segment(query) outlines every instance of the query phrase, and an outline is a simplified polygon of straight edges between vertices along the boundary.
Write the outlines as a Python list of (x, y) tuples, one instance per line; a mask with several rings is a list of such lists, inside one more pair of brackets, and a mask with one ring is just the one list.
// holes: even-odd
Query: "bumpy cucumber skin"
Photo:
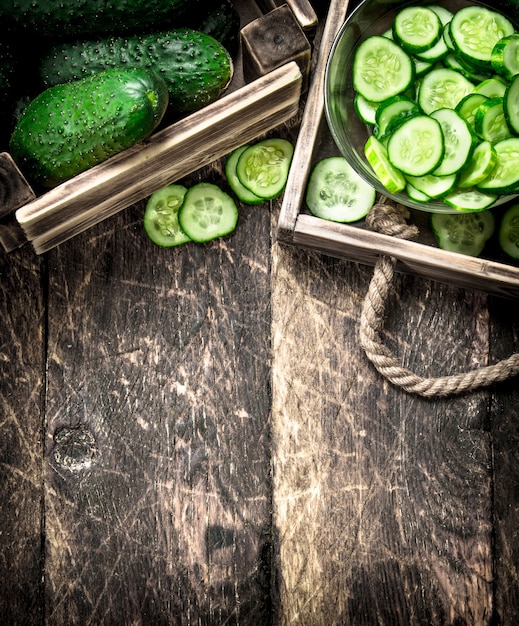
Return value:
[(0, 0), (0, 19), (3, 26), (17, 30), (29, 31), (41, 38), (52, 38), (62, 41), (72, 37), (97, 36), (125, 32), (136, 32), (184, 17), (191, 9), (191, 0), (120, 0), (116, 1), (102, 0)]
[(230, 82), (233, 72), (232, 58), (224, 46), (209, 35), (195, 30), (183, 28), (151, 34), (122, 37), (110, 37), (55, 46), (42, 61), (40, 74), (45, 86), (51, 86), (97, 73), (108, 68), (125, 67), (140, 67), (153, 70), (162, 77), (168, 88), (171, 110), (176, 113), (188, 113), (203, 107), (215, 100)]
[(44, 91), (28, 105), (12, 133), (9, 146), (11, 154), (23, 173), (33, 184), (45, 187), (53, 187), (141, 141), (150, 135), (160, 122), (166, 110), (168, 99), (167, 89), (162, 79), (150, 70), (138, 69), (111, 70), (77, 81), (52, 87)]

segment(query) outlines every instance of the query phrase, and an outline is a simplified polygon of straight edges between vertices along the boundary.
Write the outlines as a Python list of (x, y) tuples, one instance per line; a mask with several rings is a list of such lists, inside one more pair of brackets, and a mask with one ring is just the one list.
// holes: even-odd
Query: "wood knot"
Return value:
[(89, 470), (98, 454), (98, 447), (94, 436), (92, 432), (82, 426), (72, 428), (70, 427), (64, 427), (54, 433), (54, 444), (53, 455), (56, 464), (62, 468), (71, 471)]
[(366, 227), (370, 230), (404, 239), (411, 239), (416, 237), (419, 233), (418, 228), (414, 225), (409, 225), (406, 221), (410, 216), (409, 210), (403, 205), (396, 203), (390, 203), (387, 199), (383, 199), (375, 204), (370, 211), (366, 218)]

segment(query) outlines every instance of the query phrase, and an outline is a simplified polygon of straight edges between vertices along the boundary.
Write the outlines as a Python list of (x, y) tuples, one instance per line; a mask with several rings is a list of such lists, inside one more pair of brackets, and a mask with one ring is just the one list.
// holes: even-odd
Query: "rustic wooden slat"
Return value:
[(281, 67), (195, 113), (188, 118), (159, 132), (141, 146), (135, 146), (50, 191), (17, 211), (16, 217), (37, 253), (42, 253), (147, 196), (160, 187), (183, 177), (229, 152), (234, 148), (273, 128), (297, 113), (302, 81), (301, 73), (296, 63), (292, 62)]
[(0, 254), (0, 364), (1, 374), (0, 397), (0, 498), (1, 504), (0, 527), (0, 610), (2, 624), (42, 624), (44, 612), (43, 591), (43, 472), (42, 451), (44, 360), (44, 290), (43, 285), (44, 265), (41, 259), (28, 258), (19, 251), (10, 255)]
[(23, 231), (23, 230), (13, 215), (2, 220), (0, 220), (0, 245), (5, 252), (11, 252), (28, 242)]
[[(120, 214), (50, 253), (46, 499), (46, 624), (90, 623), (95, 624), (271, 624), (271, 585), (269, 443), (269, 268), (270, 218), (266, 206), (242, 209), (236, 234), (205, 246), (193, 244), (174, 250), (158, 249), (143, 234), (141, 205)], [(222, 183), (213, 170), (202, 172), (186, 185), (201, 179)]]
[(283, 198), (283, 202), (278, 224), (278, 238), (283, 241), (292, 242), (293, 234), (297, 217), (300, 211), (303, 197), (312, 164), (312, 158), (324, 115), (324, 81), (325, 69), (331, 47), (334, 39), (347, 14), (349, 2), (342, 0), (331, 0), (326, 19), (322, 32), (316, 60), (315, 61), (307, 99), (294, 152), (293, 161), (294, 166), (290, 171)]
[(471, 289), (478, 288), (504, 297), (519, 298), (519, 268), (509, 266), (493, 261), (453, 253), (412, 241), (408, 241), (369, 231), (364, 228), (333, 223), (302, 213), (297, 218), (297, 226), (292, 235), (292, 243), (299, 246), (320, 251), (330, 255), (373, 265), (381, 254), (394, 257), (399, 261), (398, 270), (415, 274), (443, 282), (452, 283)]
[[(492, 567), (491, 436), (488, 430), (488, 397), (482, 393), (448, 401), (429, 402), (406, 394), (390, 386), (368, 364), (358, 342), (358, 319), (371, 274), (369, 268), (281, 245), (274, 250), (273, 291), (273, 424), (274, 524), (278, 535), (281, 578), (279, 623), (315, 626), (334, 624), (348, 625), (489, 624), (493, 609)], [(399, 278), (396, 301), (387, 324), (388, 343), (399, 347), (405, 364), (425, 376), (435, 366), (445, 373), (455, 373), (458, 368), (486, 364), (489, 342), (486, 297), (407, 276)]]
[[(519, 385), (516, 378), (500, 386), (493, 395), (491, 404), (493, 432), (495, 544), (495, 579), (494, 583), (496, 595), (496, 624), (512, 624), (519, 623), (519, 455)], [(490, 306), (491, 318), (492, 342), (491, 358), (497, 361), (506, 358), (510, 353), (519, 351), (519, 306), (493, 298)]]

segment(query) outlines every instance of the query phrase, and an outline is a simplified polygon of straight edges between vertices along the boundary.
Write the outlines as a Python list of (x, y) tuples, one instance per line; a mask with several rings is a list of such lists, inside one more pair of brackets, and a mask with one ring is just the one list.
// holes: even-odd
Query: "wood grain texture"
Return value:
[(42, 438), (43, 426), (42, 411), (44, 376), (45, 319), (44, 312), (44, 286), (45, 266), (43, 261), (26, 256), (19, 251), (9, 256), (0, 254), (0, 360), (1, 376), (0, 399), (0, 498), (1, 504), (0, 527), (0, 613), (4, 624), (39, 624), (43, 614), (43, 564), (42, 543), (43, 521), (43, 447)]
[[(494, 505), (496, 562), (495, 567), (496, 610), (499, 625), (519, 623), (519, 451), (519, 388), (517, 380), (511, 380), (499, 387), (492, 396), (493, 451), (494, 465)], [(491, 320), (492, 358), (496, 360), (506, 358), (511, 352), (519, 350), (519, 306), (493, 298), (490, 303)]]
[(147, 240), (141, 225), (142, 205), (110, 222), (110, 228), (95, 228), (52, 254), (50, 263), (47, 462), (46, 477), (46, 580), (49, 624), (115, 624), (124, 615), (124, 623), (147, 624), (265, 623), (270, 610), (270, 495), (268, 429), (270, 392), (268, 359), (270, 316), (268, 294), (270, 226), (269, 214), (260, 208), (241, 211), (239, 226), (234, 236), (204, 246), (194, 244), (173, 250), (159, 249)]
[(34, 192), (10, 155), (5, 152), (0, 152), (0, 218), (4, 218), (12, 213), (21, 206), (29, 202), (35, 198)]
[[(487, 396), (479, 394), (457, 400), (430, 402), (414, 398), (393, 388), (372, 371), (359, 347), (356, 330), (361, 307), (371, 269), (280, 246), (274, 256), (273, 309), (273, 410), (274, 524), (279, 535), (279, 568), (282, 574), (280, 624), (340, 625), (489, 624), (493, 613), (492, 570), (491, 444)], [(407, 365), (415, 369), (435, 363), (449, 370), (468, 360), (474, 365), (486, 362), (489, 342), (486, 299), (479, 294), (468, 294), (407, 278), (400, 285), (404, 295), (388, 321), (388, 342), (396, 342)]]

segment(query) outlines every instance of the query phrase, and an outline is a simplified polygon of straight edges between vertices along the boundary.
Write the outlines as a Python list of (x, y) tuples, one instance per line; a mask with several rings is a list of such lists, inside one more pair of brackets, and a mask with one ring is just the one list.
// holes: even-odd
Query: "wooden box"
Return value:
[(305, 190), (312, 167), (322, 157), (340, 154), (329, 131), (324, 110), (324, 77), (325, 67), (333, 41), (346, 16), (348, 2), (332, 0), (324, 28), (320, 47), (297, 142), (295, 148), (294, 157), (278, 221), (277, 236), (280, 242), (318, 251), (332, 256), (374, 265), (381, 254), (397, 258), (397, 268), (401, 271), (421, 275), (431, 279), (454, 284), (471, 289), (478, 289), (509, 298), (519, 298), (519, 263), (516, 267), (499, 249), (497, 244), (489, 248), (484, 257), (474, 258), (441, 250), (437, 246), (429, 225), (429, 213), (411, 210), (409, 222), (417, 225), (420, 234), (416, 240), (408, 241), (366, 230), (364, 221), (352, 224), (334, 223), (312, 216), (305, 205)]
[[(86, 229), (152, 194), (158, 188), (176, 181), (287, 121), (298, 112), (304, 82), (309, 66), (310, 44), (306, 34), (315, 30), (317, 18), (308, 0), (287, 0), (279, 5), (273, 1), (232, 0), (240, 18), (240, 46), (234, 60), (234, 73), (232, 81), (226, 91), (216, 102), (154, 133), (150, 138), (37, 197), (7, 152), (0, 155), (0, 241), (7, 252), (29, 241), (37, 254), (45, 252)], [(281, 27), (280, 12), (290, 24), (276, 40), (276, 51), (269, 50), (269, 43), (256, 35), (264, 29), (264, 21)], [(283, 34), (290, 30), (290, 39)]]

